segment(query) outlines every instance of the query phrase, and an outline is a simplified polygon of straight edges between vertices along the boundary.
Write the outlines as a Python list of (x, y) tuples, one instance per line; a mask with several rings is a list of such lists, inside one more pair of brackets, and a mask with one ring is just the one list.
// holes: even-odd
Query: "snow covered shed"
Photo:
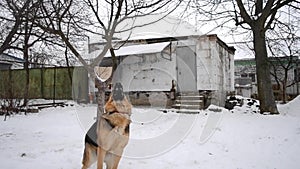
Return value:
[[(114, 80), (122, 83), (125, 91), (136, 98), (131, 97), (131, 102), (140, 103), (137, 99), (141, 99), (140, 94), (142, 93), (148, 96), (152, 94), (159, 102), (159, 98), (173, 100), (174, 102), (168, 102), (167, 105), (172, 104), (176, 104), (174, 96), (181, 97), (191, 95), (195, 98), (206, 94), (205, 98), (211, 97), (211, 103), (222, 106), (225, 104), (226, 93), (234, 91), (234, 55), (235, 49), (228, 46), (214, 34), (212, 35), (168, 37), (132, 40), (115, 42), (115, 52), (118, 62), (118, 67), (114, 74)], [(111, 66), (111, 57), (109, 52), (99, 66)], [(95, 46), (100, 44), (90, 44)]]
[(24, 60), (14, 56), (7, 54), (4, 53), (0, 54), (0, 70), (6, 70), (10, 69), (23, 68), (23, 66)]

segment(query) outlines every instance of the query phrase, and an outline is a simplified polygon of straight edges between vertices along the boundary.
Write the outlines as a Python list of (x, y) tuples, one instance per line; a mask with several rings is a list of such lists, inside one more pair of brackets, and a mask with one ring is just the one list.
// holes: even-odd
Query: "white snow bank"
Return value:
[(291, 101), (286, 104), (282, 105), (278, 105), (279, 112), (283, 114), (287, 114), (293, 116), (300, 116), (300, 95), (298, 96)]
[(229, 112), (229, 110), (225, 108), (221, 107), (211, 104), (212, 105), (208, 105), (210, 106), (206, 109), (209, 111), (216, 112)]

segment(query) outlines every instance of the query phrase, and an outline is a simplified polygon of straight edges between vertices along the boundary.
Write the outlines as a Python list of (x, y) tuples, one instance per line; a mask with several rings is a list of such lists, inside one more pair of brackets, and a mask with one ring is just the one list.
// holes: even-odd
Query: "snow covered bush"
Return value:
[(236, 95), (238, 96), (229, 96), (226, 101), (225, 104), (225, 108), (229, 110), (231, 110), (232, 113), (236, 112), (253, 113), (259, 113), (259, 101), (255, 99), (243, 97), (244, 96), (240, 96)]

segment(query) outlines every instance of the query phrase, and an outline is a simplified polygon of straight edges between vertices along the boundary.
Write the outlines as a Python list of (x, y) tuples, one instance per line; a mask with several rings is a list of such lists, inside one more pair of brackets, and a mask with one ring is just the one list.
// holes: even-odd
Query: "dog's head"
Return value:
[(107, 120), (105, 121), (109, 122), (109, 124), (119, 132), (123, 132), (128, 133), (129, 131), (129, 125), (131, 122), (130, 118), (131, 112), (131, 105), (126, 98), (126, 97), (123, 91), (123, 87), (121, 83), (115, 83), (113, 90), (109, 99), (106, 103), (105, 106), (105, 112), (102, 116), (102, 118)]
[(116, 83), (114, 86), (113, 90), (108, 100), (105, 105), (105, 113), (111, 114), (116, 113), (126, 114), (131, 115), (131, 110), (132, 106), (128, 100), (127, 99), (123, 91), (123, 88), (121, 83)]
[(119, 101), (123, 100), (125, 96), (124, 97), (123, 87), (121, 83), (117, 82), (114, 87), (112, 93), (112, 97), (114, 101)]

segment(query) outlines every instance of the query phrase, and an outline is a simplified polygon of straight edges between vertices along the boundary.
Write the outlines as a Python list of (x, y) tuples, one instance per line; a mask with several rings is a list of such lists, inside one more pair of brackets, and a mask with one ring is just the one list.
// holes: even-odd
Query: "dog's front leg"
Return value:
[(107, 162), (106, 165), (107, 163), (107, 169), (117, 169), (118, 167), (119, 161), (120, 163), (121, 156), (115, 155), (116, 154), (111, 154), (110, 158)]
[(118, 167), (119, 161), (120, 163), (121, 156), (116, 155), (115, 154), (113, 158), (114, 160), (114, 166), (113, 164), (112, 169), (117, 169)]
[(104, 160), (105, 158), (106, 152), (103, 148), (102, 149), (100, 145), (97, 149), (97, 169), (103, 169)]

